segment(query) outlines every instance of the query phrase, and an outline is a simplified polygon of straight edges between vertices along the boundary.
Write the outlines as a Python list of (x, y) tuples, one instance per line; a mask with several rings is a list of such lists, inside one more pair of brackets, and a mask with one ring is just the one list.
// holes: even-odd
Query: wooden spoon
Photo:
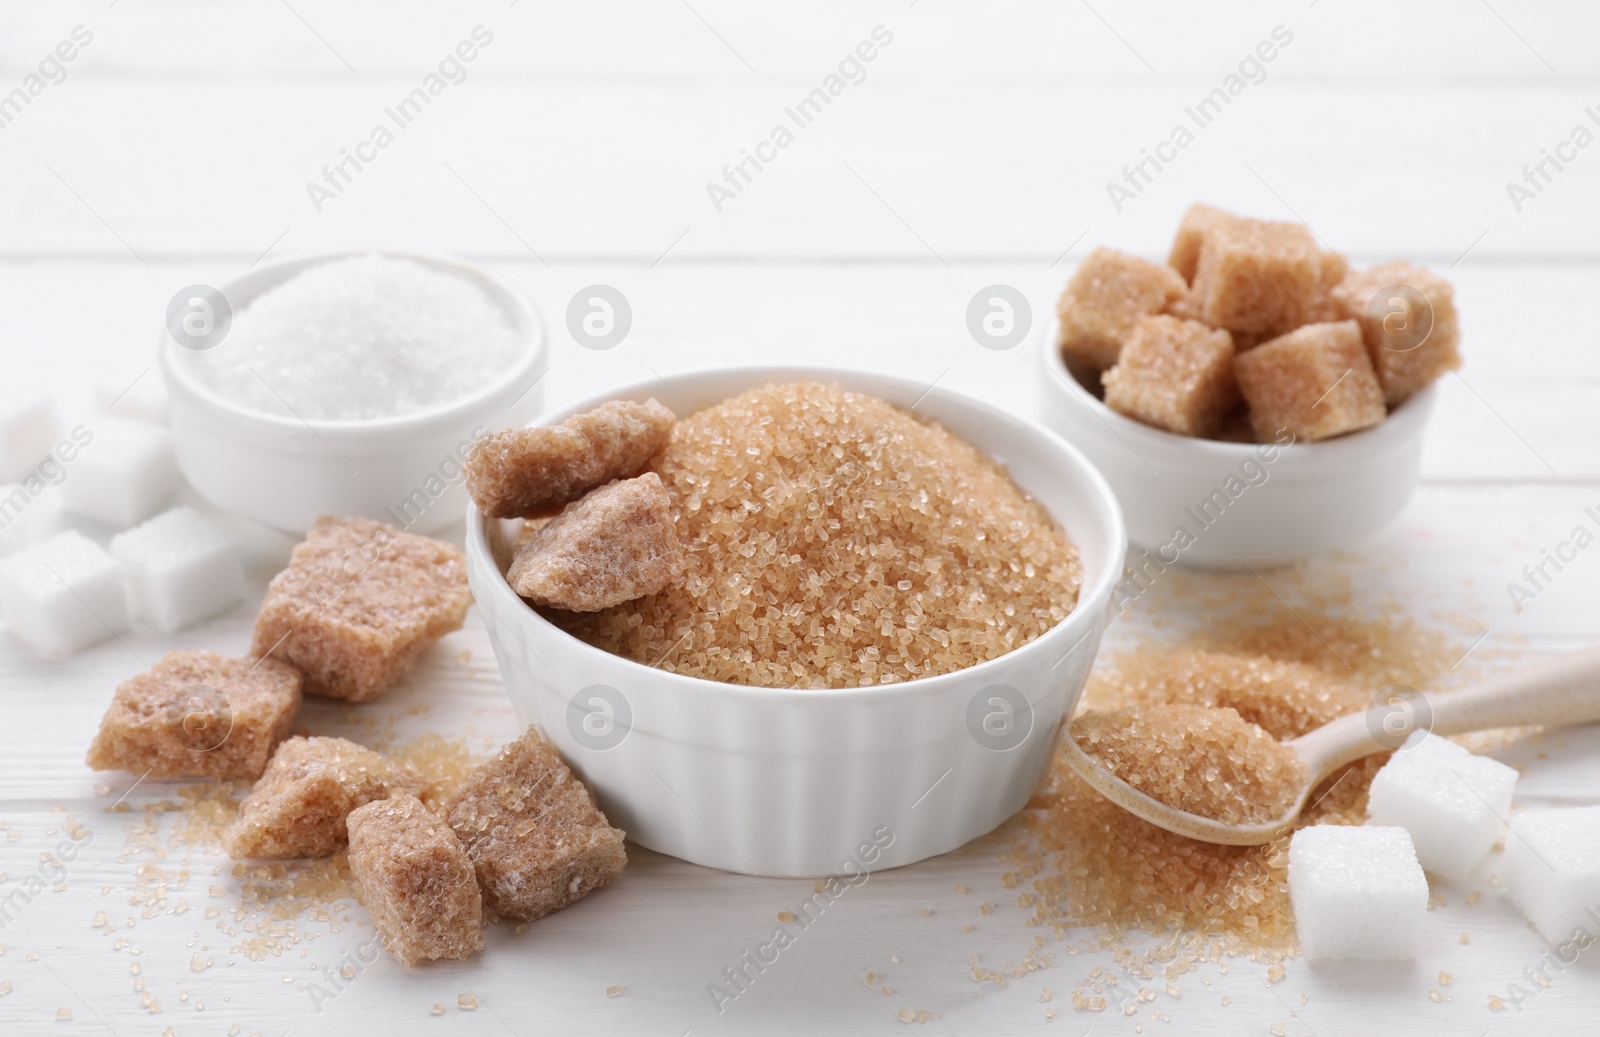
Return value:
[(1383, 704), (1339, 718), (1288, 742), (1304, 765), (1309, 778), (1288, 811), (1278, 819), (1257, 823), (1226, 823), (1175, 808), (1134, 788), (1087, 755), (1069, 735), (1063, 739), (1065, 760), (1073, 771), (1109, 800), (1145, 820), (1177, 834), (1207, 842), (1230, 845), (1259, 845), (1291, 831), (1311, 792), (1332, 772), (1351, 762), (1382, 751), (1396, 749), (1413, 731), (1421, 729), (1444, 735), (1518, 726), (1567, 726), (1600, 720), (1600, 650), (1599, 646), (1501, 676), (1463, 690), (1429, 694), (1401, 688)]

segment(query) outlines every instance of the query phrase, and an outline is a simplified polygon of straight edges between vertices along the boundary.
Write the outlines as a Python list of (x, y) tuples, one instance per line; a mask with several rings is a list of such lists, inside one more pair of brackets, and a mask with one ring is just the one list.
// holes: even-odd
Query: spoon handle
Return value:
[(1600, 720), (1600, 647), (1594, 647), (1496, 676), (1474, 686), (1459, 691), (1428, 695), (1426, 700), (1431, 711), (1431, 730), (1441, 736), (1504, 727), (1542, 725), (1574, 725)]
[(1458, 691), (1424, 694), (1408, 690), (1396, 693), (1388, 702), (1340, 718), (1291, 742), (1314, 776), (1322, 776), (1347, 763), (1384, 750), (1397, 748), (1409, 734), (1420, 728), (1445, 736), (1495, 728), (1543, 725), (1573, 725), (1600, 720), (1600, 650), (1598, 646), (1490, 678), (1484, 682)]

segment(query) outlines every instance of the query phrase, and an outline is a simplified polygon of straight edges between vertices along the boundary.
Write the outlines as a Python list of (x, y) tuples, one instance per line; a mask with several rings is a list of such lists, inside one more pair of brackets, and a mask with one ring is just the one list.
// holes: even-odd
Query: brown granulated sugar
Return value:
[(1109, 772), (1120, 777), (1140, 791), (1175, 808), (1230, 824), (1267, 822), (1283, 816), (1295, 802), (1307, 778), (1306, 768), (1292, 749), (1230, 708), (1177, 703), (1149, 708), (1124, 707), (1109, 711), (1086, 711), (1073, 720), (1071, 735), (1083, 750)]
[[(1366, 705), (1379, 690), (1394, 683), (1440, 691), (1462, 675), (1450, 671), (1464, 647), (1438, 628), (1424, 626), (1391, 600), (1356, 607), (1348, 578), (1315, 579), (1299, 572), (1273, 576), (1296, 603), (1292, 610), (1262, 578), (1172, 573), (1162, 595), (1183, 604), (1177, 611), (1204, 618), (1200, 629), (1164, 632), (1158, 642), (1103, 656), (1083, 696), (1087, 708), (1150, 717), (1163, 710), (1179, 718), (1231, 710), (1275, 739), (1287, 740)], [(1024, 834), (1004, 858), (1017, 875), (1033, 880), (1033, 925), (1049, 927), (1061, 938), (1070, 927), (1092, 926), (1113, 942), (1130, 929), (1178, 935), (1184, 943), (1165, 966), (1169, 979), (1217, 953), (1245, 953), (1270, 960), (1295, 951), (1293, 920), (1287, 894), (1287, 836), (1256, 848), (1220, 846), (1183, 838), (1143, 821), (1104, 800), (1058, 760), (1051, 780), (1018, 819)], [(1367, 787), (1387, 754), (1351, 764), (1313, 789), (1299, 824), (1365, 822)], [(1166, 765), (1158, 761), (1138, 777), (1162, 782)], [(1146, 618), (1157, 631), (1171, 624), (1160, 613)]]
[(655, 595), (588, 615), (547, 613), (550, 619), (589, 643), (639, 662), (695, 677), (749, 685), (811, 688), (873, 685), (940, 674), (982, 663), (1026, 644), (1065, 618), (1076, 602), (1082, 574), (1077, 552), (1065, 533), (990, 458), (941, 427), (876, 398), (817, 383), (795, 383), (750, 390), (677, 423), (668, 446), (651, 464), (672, 495), (685, 556), (683, 576)]

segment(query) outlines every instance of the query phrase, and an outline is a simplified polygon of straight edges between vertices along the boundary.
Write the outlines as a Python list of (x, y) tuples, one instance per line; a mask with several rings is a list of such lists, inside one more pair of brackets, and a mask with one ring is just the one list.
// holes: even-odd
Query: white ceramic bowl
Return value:
[(1178, 435), (1132, 420), (1108, 408), (1070, 374), (1058, 350), (1058, 325), (1052, 321), (1036, 346), (1040, 368), (1040, 420), (1079, 447), (1110, 481), (1125, 514), (1130, 541), (1140, 550), (1129, 559), (1133, 570), (1153, 576), (1161, 567), (1177, 563), (1214, 568), (1281, 565), (1357, 544), (1389, 523), (1405, 506), (1418, 484), (1425, 428), (1435, 403), (1436, 387), (1430, 386), (1409, 399), (1376, 427), (1327, 441), (1283, 446), (1221, 442)]
[(1109, 486), (1077, 450), (1041, 427), (959, 394), (884, 375), (829, 369), (759, 367), (692, 372), (621, 388), (542, 416), (540, 424), (555, 422), (611, 399), (658, 399), (682, 415), (755, 386), (804, 379), (832, 382), (918, 410), (992, 455), (1060, 522), (1081, 552), (1085, 579), (1078, 606), (1064, 621), (1021, 649), (967, 670), (893, 685), (823, 690), (766, 689), (707, 681), (644, 666), (590, 646), (545, 621), (510, 589), (497, 562), (518, 523), (487, 520), (473, 507), (467, 517), (468, 575), (510, 695), (523, 722), (537, 724), (596, 794), (611, 821), (645, 847), (713, 868), (773, 876), (821, 876), (898, 866), (949, 851), (991, 830), (1022, 807), (1051, 760), (1062, 720), (1077, 703), (1108, 618), (1110, 594), (1121, 573), (1126, 540), (1120, 516)]
[[(538, 382), (548, 363), (542, 323), (529, 304), (516, 292), (475, 266), (440, 256), (388, 251), (381, 254), (412, 260), (478, 284), (502, 308), (523, 345), (518, 358), (490, 384), (455, 402), (396, 418), (356, 421), (303, 421), (255, 412), (220, 396), (196, 379), (185, 362), (187, 351), (162, 327), (158, 344), (159, 361), (169, 393), (173, 439), (180, 471), (200, 494), (221, 509), (294, 533), (304, 532), (320, 514), (363, 515), (419, 532), (433, 532), (461, 518), (467, 501), (460, 465), (475, 434), (526, 423), (542, 407)], [(259, 294), (313, 265), (367, 252), (313, 254), (262, 266), (218, 287), (236, 314)]]

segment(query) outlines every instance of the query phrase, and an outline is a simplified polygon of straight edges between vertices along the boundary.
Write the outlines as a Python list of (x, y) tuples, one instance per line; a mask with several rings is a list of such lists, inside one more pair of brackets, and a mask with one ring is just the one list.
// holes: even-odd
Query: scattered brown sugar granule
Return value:
[(552, 620), (591, 644), (648, 665), (711, 680), (775, 687), (844, 687), (908, 680), (969, 667), (1022, 646), (1060, 622), (1075, 606), (1081, 577), (1079, 558), (1067, 535), (985, 455), (939, 426), (870, 396), (812, 382), (749, 390), (678, 423), (667, 449), (651, 463), (672, 496), (685, 553), (684, 574), (657, 594), (593, 614), (548, 613)]
[(1301, 441), (1316, 441), (1381, 424), (1387, 414), (1383, 392), (1355, 321), (1306, 325), (1236, 357), (1234, 370), (1258, 438), (1272, 442), (1285, 430)]
[(288, 735), (301, 702), (302, 676), (294, 667), (269, 659), (232, 658), (209, 652), (169, 652), (148, 671), (119, 684), (88, 752), (87, 763), (96, 770), (118, 769), (160, 778), (199, 777), (254, 780), (261, 775), (275, 747)]
[(1135, 324), (1123, 348), (1118, 363), (1102, 376), (1107, 406), (1129, 417), (1180, 434), (1203, 437), (1217, 431), (1241, 399), (1233, 371), (1234, 348), (1228, 331), (1211, 329), (1199, 322), (1167, 316), (1144, 317)]
[(1244, 720), (1233, 709), (1181, 704), (1141, 709), (1126, 707), (1108, 712), (1088, 711), (1073, 719), (1070, 737), (1105, 769), (1138, 790), (1175, 808), (1226, 823), (1262, 823), (1282, 817), (1294, 804), (1309, 775), (1294, 751), (1258, 726)]
[(444, 813), (476, 868), (477, 880), (488, 906), (503, 917), (530, 921), (567, 906), (610, 881), (625, 867), (624, 833), (611, 827), (554, 748), (531, 729), (476, 771), (448, 801)]
[[(1461, 367), (1459, 325), (1451, 283), (1430, 270), (1399, 261), (1375, 266), (1348, 276), (1330, 294), (1337, 315), (1328, 319), (1355, 319), (1361, 324), (1364, 340), (1391, 409), (1448, 371)], [(1383, 292), (1396, 286), (1412, 289), (1407, 291)]]
[(672, 502), (658, 474), (649, 471), (641, 476), (608, 484), (570, 504), (552, 520), (536, 529), (518, 550), (506, 578), (516, 592), (536, 604), (589, 613), (658, 592), (680, 574), (684, 555), (672, 514)]
[(357, 807), (399, 791), (419, 795), (423, 786), (422, 778), (380, 754), (351, 741), (333, 737), (294, 737), (281, 744), (260, 779), (240, 805), (240, 817), (224, 836), (224, 848), (233, 858), (293, 858), (330, 856), (347, 844), (346, 816)]
[[(1207, 650), (1173, 650), (1171, 639), (1159, 648), (1103, 654), (1083, 698), (1091, 709), (1160, 708), (1173, 704), (1229, 708), (1284, 741), (1367, 705), (1374, 690), (1395, 683), (1437, 690), (1465, 646), (1385, 605), (1352, 617), (1347, 584), (1307, 586), (1301, 577), (1274, 576), (1277, 591), (1249, 572), (1239, 577), (1172, 573), (1172, 591), (1208, 621), (1196, 638)], [(1057, 760), (1053, 780), (1018, 818), (1031, 835), (1013, 851), (1034, 882), (1036, 923), (1047, 927), (1098, 926), (1112, 934), (1134, 928), (1160, 932), (1185, 931), (1224, 949), (1279, 955), (1294, 949), (1293, 918), (1286, 891), (1288, 837), (1259, 847), (1217, 846), (1173, 835), (1110, 804)], [(1388, 755), (1380, 754), (1337, 771), (1312, 791), (1299, 823), (1365, 823), (1367, 786)], [(1278, 594), (1297, 599), (1291, 612)]]
[(483, 905), (470, 859), (453, 831), (413, 796), (401, 793), (360, 807), (349, 814), (349, 864), (386, 949), (404, 965), (442, 958), (462, 958), (483, 948)]
[(447, 543), (399, 531), (373, 520), (325, 516), (318, 519), (303, 542), (295, 547), (289, 566), (272, 579), (254, 629), (253, 652), (289, 662), (305, 673), (306, 692), (353, 701), (373, 700), (405, 676), (421, 652), (461, 626), (471, 599), (462, 553)]
[(640, 473), (652, 456), (665, 446), (676, 416), (666, 407), (652, 398), (643, 404), (614, 400), (551, 427), (502, 430), (480, 439), (466, 465), (466, 484), (471, 497), (487, 516), (500, 518), (533, 517), (559, 507), (608, 482)]
[(385, 747), (384, 752), (388, 758), (420, 775), (424, 784), (417, 796), (434, 812), (442, 812), (444, 803), (484, 760), (484, 754), (476, 750), (463, 738), (447, 739), (436, 733), (429, 732), (400, 744)]
[(1072, 274), (1059, 299), (1060, 345), (1064, 358), (1077, 368), (1090, 372), (1100, 372), (1116, 364), (1125, 339), (1138, 318), (1159, 313), (1184, 295), (1186, 286), (1171, 268), (1104, 247), (1095, 249)]

